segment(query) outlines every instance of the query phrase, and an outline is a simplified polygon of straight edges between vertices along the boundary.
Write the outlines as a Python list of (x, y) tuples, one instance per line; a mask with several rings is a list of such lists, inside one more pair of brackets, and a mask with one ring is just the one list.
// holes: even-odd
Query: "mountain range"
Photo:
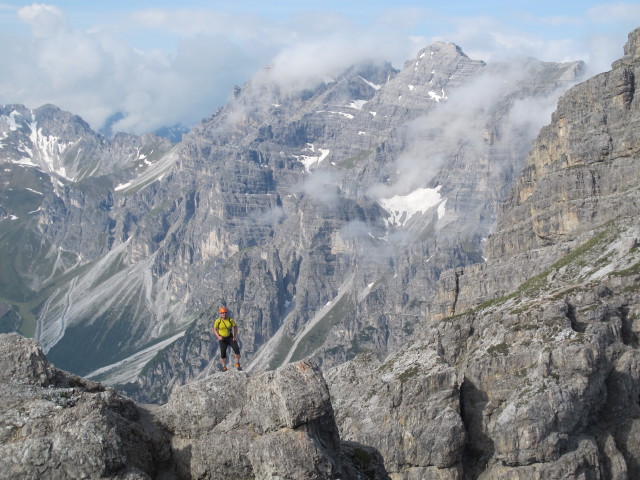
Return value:
[(383, 357), (411, 336), (442, 270), (482, 261), (482, 244), (494, 224), (497, 207), (521, 167), (533, 137), (560, 94), (578, 79), (582, 63), (550, 64), (529, 59), (510, 64), (489, 65), (468, 58), (455, 44), (438, 43), (424, 49), (398, 72), (388, 64), (357, 66), (311, 90), (291, 91), (271, 80), (267, 68), (241, 89), (237, 87), (229, 104), (192, 129), (177, 146), (155, 135), (100, 137), (77, 117), (49, 105), (33, 111), (21, 106), (4, 106), (1, 115), (3, 178), (3, 329), (36, 337), (52, 360), (63, 369), (112, 383), (127, 384), (131, 395), (137, 387), (150, 402), (165, 398), (174, 382), (183, 382), (215, 367), (211, 319), (219, 305), (225, 304), (241, 324), (244, 357), (254, 369), (266, 369), (312, 355), (330, 364), (347, 360), (362, 350), (372, 350)]
[[(493, 65), (470, 59), (455, 44), (437, 43), (422, 50), (399, 71), (386, 64), (360, 65), (304, 91), (273, 82), (268, 68), (233, 93), (229, 103), (174, 144), (155, 135), (100, 137), (77, 117), (48, 105), (32, 111), (17, 104), (0, 109), (0, 257), (0, 316), (3, 330), (35, 337), (56, 367), (109, 384), (139, 402), (170, 403), (177, 412), (216, 398), (226, 379), (219, 372), (212, 320), (221, 304), (238, 320), (246, 374), (227, 375), (259, 405), (269, 406), (276, 393), (258, 383), (277, 381), (290, 386), (298, 368), (318, 399), (303, 407), (318, 414), (307, 423), (280, 419), (267, 425), (250, 416), (249, 427), (235, 414), (205, 414), (185, 428), (166, 410), (149, 414), (171, 432), (174, 451), (204, 452), (208, 444), (198, 436), (208, 425), (235, 426), (264, 435), (255, 443), (277, 441), (268, 432), (301, 427), (318, 434), (317, 418), (325, 419), (329, 437), (313, 437), (324, 456), (314, 464), (316, 478), (339, 478), (339, 442), (346, 442), (376, 465), (369, 478), (632, 478), (640, 473), (638, 333), (638, 121), (637, 80), (640, 68), (640, 30), (635, 30), (611, 71), (584, 81), (582, 62), (547, 63), (529, 59)], [(248, 452), (228, 466), (238, 477), (274, 478), (260, 455)], [(198, 478), (217, 469), (215, 461), (173, 458), (175, 470)], [(89, 393), (94, 384), (73, 380)]]

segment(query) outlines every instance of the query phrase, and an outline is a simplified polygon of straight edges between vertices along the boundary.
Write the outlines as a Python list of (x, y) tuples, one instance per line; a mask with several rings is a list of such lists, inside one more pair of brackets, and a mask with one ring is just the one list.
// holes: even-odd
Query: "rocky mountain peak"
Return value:
[(456, 56), (468, 57), (463, 51), (461, 47), (454, 43), (451, 42), (437, 41), (419, 50), (415, 60), (405, 62), (405, 67), (412, 65), (416, 59), (417, 60), (422, 59), (428, 56), (433, 56), (439, 54), (455, 57)]
[(613, 69), (618, 68), (619, 64), (632, 63), (630, 64), (637, 63), (640, 56), (640, 28), (638, 28), (629, 33), (628, 40), (624, 47), (624, 57), (616, 61), (612, 66)]

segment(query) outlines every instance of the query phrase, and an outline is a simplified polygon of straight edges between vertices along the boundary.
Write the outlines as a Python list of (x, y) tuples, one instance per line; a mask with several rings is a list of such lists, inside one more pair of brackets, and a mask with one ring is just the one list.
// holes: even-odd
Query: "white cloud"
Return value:
[[(141, 133), (179, 121), (191, 125), (208, 116), (227, 100), (235, 84), (241, 85), (268, 63), (274, 65), (267, 80), (287, 89), (306, 88), (338, 74), (353, 64), (366, 58), (399, 58), (398, 49), (408, 54), (405, 42), (396, 34), (393, 41), (382, 38), (381, 33), (364, 32), (337, 15), (325, 15), (319, 18), (303, 13), (278, 23), (253, 15), (236, 15), (208, 10), (171, 10), (151, 9), (138, 12), (129, 17), (128, 24), (105, 25), (87, 30), (72, 29), (60, 8), (36, 4), (19, 10), (19, 18), (31, 28), (32, 36), (15, 42), (1, 41), (8, 47), (0, 51), (0, 63), (10, 66), (0, 71), (0, 103), (22, 103), (32, 108), (50, 102), (81, 116), (97, 130), (114, 114), (120, 112), (126, 115), (112, 129)], [(125, 38), (134, 30), (175, 34), (173, 50), (136, 49)]]
[(238, 80), (248, 78), (262, 63), (263, 59), (223, 36), (193, 36), (179, 40), (173, 52), (154, 50), (143, 51), (136, 49), (122, 38), (104, 29), (85, 31), (70, 28), (60, 9), (46, 5), (33, 5), (19, 10), (19, 17), (30, 26), (33, 36), (20, 42), (2, 41), (5, 46), (0, 52), (0, 63), (7, 66), (0, 71), (0, 103), (22, 103), (34, 108), (46, 103), (52, 103), (81, 116), (98, 130), (113, 113), (122, 112), (127, 116), (114, 126), (115, 130), (131, 131), (142, 133), (180, 121), (187, 123), (194, 123), (207, 116), (226, 100), (233, 86)]
[(309, 174), (305, 175), (303, 182), (298, 187), (298, 191), (327, 206), (334, 206), (338, 200), (340, 192), (336, 175), (328, 171), (319, 171), (317, 170)]
[[(511, 151), (523, 156), (523, 149), (527, 149), (543, 125), (548, 124), (559, 97), (567, 86), (549, 94), (521, 100), (516, 98), (509, 100), (508, 120), (503, 121), (498, 137), (490, 139), (491, 133), (488, 129), (498, 113), (495, 106), (520, 88), (530, 71), (526, 61), (513, 61), (499, 69), (488, 70), (468, 84), (447, 92), (448, 101), (439, 103), (434, 110), (408, 124), (403, 133), (403, 149), (395, 164), (395, 175), (390, 182), (372, 187), (369, 193), (375, 198), (386, 199), (396, 196), (405, 196), (421, 188), (428, 187), (444, 162), (455, 156), (488, 154), (489, 150)], [(493, 161), (493, 168), (498, 169), (502, 166)]]
[(500, 17), (487, 15), (477, 16), (445, 17), (441, 18), (442, 23), (451, 26), (445, 35), (436, 35), (433, 39), (451, 41), (461, 46), (470, 57), (491, 62), (500, 61), (515, 57), (531, 57), (543, 61), (563, 62), (581, 60), (586, 62), (590, 76), (609, 69), (612, 62), (621, 57), (622, 49), (629, 32), (640, 24), (640, 4), (618, 3), (616, 4), (604, 4), (590, 8), (586, 6), (577, 9), (573, 16), (563, 15), (537, 15), (524, 11)]
[[(600, 5), (577, 17), (541, 16), (511, 24), (488, 16), (457, 18), (422, 8), (389, 9), (373, 5), (368, 17), (362, 16), (353, 21), (331, 12), (299, 12), (276, 20), (255, 14), (221, 12), (208, 9), (149, 9), (138, 11), (125, 18), (110, 17), (109, 23), (82, 30), (70, 25), (61, 9), (52, 5), (36, 4), (19, 9), (0, 3), (3, 27), (11, 10), (32, 31), (30, 36), (18, 36), (14, 27), (1, 29), (0, 70), (0, 103), (21, 103), (34, 108), (46, 103), (52, 103), (82, 116), (97, 130), (113, 113), (122, 112), (127, 115), (114, 128), (140, 133), (180, 121), (193, 124), (208, 116), (227, 100), (234, 84), (242, 85), (266, 64), (273, 65), (264, 79), (284, 89), (308, 88), (318, 82), (332, 78), (354, 63), (363, 60), (388, 60), (398, 67), (421, 48), (438, 39), (456, 42), (470, 57), (490, 61), (521, 54), (549, 61), (584, 59), (592, 65), (592, 74), (607, 69), (620, 55), (628, 30), (621, 30), (618, 25), (640, 22), (640, 6), (631, 4)], [(554, 27), (559, 34), (548, 37), (541, 34), (524, 33), (524, 24)], [(594, 30), (588, 38), (585, 33), (592, 25), (604, 25), (604, 30)]]
[(131, 15), (130, 20), (133, 27), (162, 32), (169, 32), (178, 36), (188, 38), (202, 35), (225, 36), (238, 42), (258, 42), (253, 45), (260, 49), (260, 44), (278, 44), (288, 40), (290, 35), (288, 30), (281, 25), (252, 14), (239, 15), (218, 11), (203, 9), (180, 9), (172, 10), (156, 8), (137, 11)]
[(590, 8), (587, 13), (589, 20), (597, 24), (612, 24), (620, 22), (634, 22), (636, 25), (640, 23), (640, 4), (634, 3), (617, 3), (615, 4), (603, 4)]
[(256, 213), (251, 216), (252, 220), (259, 224), (264, 225), (274, 225), (283, 222), (286, 218), (286, 214), (283, 208), (279, 206), (277, 206), (263, 213)]
[(44, 38), (55, 34), (60, 31), (69, 29), (69, 27), (62, 11), (58, 8), (54, 6), (41, 4), (33, 4), (33, 5), (21, 8), (17, 13), (20, 19), (30, 26), (35, 37), (40, 38)]

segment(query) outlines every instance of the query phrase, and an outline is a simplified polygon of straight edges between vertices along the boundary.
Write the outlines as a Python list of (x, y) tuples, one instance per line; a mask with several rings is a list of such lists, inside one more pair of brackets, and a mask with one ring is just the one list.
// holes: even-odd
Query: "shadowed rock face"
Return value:
[(151, 440), (138, 423), (139, 413), (134, 403), (118, 395), (114, 390), (56, 369), (48, 362), (36, 341), (13, 335), (0, 335), (0, 355), (2, 368), (0, 372), (0, 407), (1, 441), (0, 478), (56, 479), (69, 478), (116, 478), (119, 473), (126, 478), (148, 478), (145, 473), (153, 472), (155, 460)]
[(328, 371), (327, 377), (342, 438), (368, 445), (375, 445), (384, 459), (387, 470), (391, 473), (400, 473), (411, 478), (437, 478), (437, 472), (453, 475), (458, 471), (467, 436), (460, 412), (460, 393), (457, 382), (457, 373), (429, 344), (416, 342), (382, 362), (372, 355), (363, 354), (352, 361)]
[(48, 361), (36, 341), (12, 334), (0, 337), (0, 478), (51, 479), (82, 478), (144, 479), (155, 478), (311, 478), (322, 479), (353, 478), (387, 478), (379, 455), (374, 449), (351, 442), (341, 446), (326, 383), (317, 365), (310, 361), (291, 364), (273, 372), (249, 376), (243, 372), (221, 373), (176, 389), (165, 406), (141, 406), (121, 396), (112, 389), (56, 369)]

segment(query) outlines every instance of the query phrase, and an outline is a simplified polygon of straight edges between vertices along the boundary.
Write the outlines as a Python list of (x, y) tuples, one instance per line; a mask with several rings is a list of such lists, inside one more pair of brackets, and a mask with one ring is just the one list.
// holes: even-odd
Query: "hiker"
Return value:
[(236, 323), (233, 318), (228, 318), (228, 311), (226, 307), (220, 307), (219, 312), (220, 317), (215, 320), (213, 330), (219, 342), (222, 367), (223, 372), (228, 370), (227, 366), (227, 350), (230, 345), (235, 355), (235, 368), (238, 370), (242, 370), (240, 366), (240, 349), (237, 341), (238, 335), (238, 329)]

